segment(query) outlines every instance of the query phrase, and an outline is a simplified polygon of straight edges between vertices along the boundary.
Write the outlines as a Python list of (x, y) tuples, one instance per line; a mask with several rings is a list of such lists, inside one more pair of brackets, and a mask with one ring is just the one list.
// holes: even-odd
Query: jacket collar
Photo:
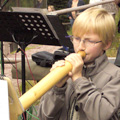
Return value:
[(83, 76), (88, 77), (90, 77), (98, 73), (104, 69), (105, 67), (109, 62), (107, 57), (105, 53), (103, 55), (95, 59), (94, 63), (86, 67), (84, 64), (83, 71)]

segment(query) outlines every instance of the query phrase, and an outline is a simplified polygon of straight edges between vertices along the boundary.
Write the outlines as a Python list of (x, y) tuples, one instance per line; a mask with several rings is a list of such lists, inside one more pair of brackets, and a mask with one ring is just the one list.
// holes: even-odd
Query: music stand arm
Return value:
[[(21, 62), (22, 66), (21, 64), (22, 76), (22, 96), (26, 91), (26, 89), (25, 78), (26, 80), (25, 75), (25, 53), (24, 53), (26, 46), (24, 42), (21, 42), (20, 44), (21, 50), (22, 48), (21, 52), (21, 56), (22, 60)], [(23, 113), (25, 117), (26, 119), (26, 112)]]

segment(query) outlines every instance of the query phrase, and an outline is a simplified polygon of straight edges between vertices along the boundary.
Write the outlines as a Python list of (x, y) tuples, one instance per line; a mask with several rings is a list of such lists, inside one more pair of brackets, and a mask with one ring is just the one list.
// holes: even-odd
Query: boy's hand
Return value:
[(73, 53), (71, 54), (65, 58), (65, 60), (71, 63), (73, 67), (71, 72), (69, 72), (69, 75), (72, 79), (74, 81), (79, 78), (82, 77), (82, 71), (84, 63), (82, 58), (81, 55), (80, 55), (76, 53)]
[(77, 53), (73, 53), (69, 55), (65, 58), (65, 60), (58, 60), (60, 61), (55, 62), (50, 70), (51, 71), (58, 67), (61, 67), (65, 65), (65, 61), (66, 60), (67, 61), (71, 63), (73, 67), (71, 72), (69, 72), (67, 76), (66, 76), (60, 81), (55, 85), (58, 87), (60, 87), (64, 86), (64, 85), (69, 77), (71, 77), (73, 81), (74, 81), (80, 77), (82, 77), (82, 73), (83, 65), (84, 63), (82, 58), (81, 55), (80, 55)]
[[(55, 62), (50, 70), (51, 71), (53, 71), (55, 68), (64, 66), (65, 65), (65, 61), (64, 60), (60, 60), (56, 62)], [(66, 76), (55, 85), (60, 88), (61, 87), (63, 87), (69, 77), (68, 75)]]

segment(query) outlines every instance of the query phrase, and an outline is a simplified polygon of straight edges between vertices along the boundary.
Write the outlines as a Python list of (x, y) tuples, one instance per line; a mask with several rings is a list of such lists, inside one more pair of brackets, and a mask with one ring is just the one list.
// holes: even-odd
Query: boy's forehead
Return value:
[[(75, 33), (79, 34), (83, 34), (81, 35), (88, 33), (95, 33), (97, 28), (97, 26), (93, 23), (89, 21), (87, 22), (88, 21), (84, 22), (86, 21), (82, 22), (83, 21), (77, 23), (77, 25), (76, 23), (74, 27)], [(76, 29), (76, 30), (75, 31), (75, 29)]]
[(100, 37), (97, 33), (93, 32), (87, 32), (89, 33), (85, 33), (81, 35), (78, 35), (78, 37), (86, 39), (91, 39), (94, 38), (92, 39), (96, 38), (99, 39)]
[(98, 35), (95, 31), (90, 29), (90, 30), (83, 31), (77, 32), (72, 35), (80, 37), (87, 36), (88, 36), (88, 37), (94, 34)]

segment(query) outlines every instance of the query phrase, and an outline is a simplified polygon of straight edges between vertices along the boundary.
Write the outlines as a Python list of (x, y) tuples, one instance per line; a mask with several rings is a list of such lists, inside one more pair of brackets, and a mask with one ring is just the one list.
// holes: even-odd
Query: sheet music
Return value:
[(0, 80), (0, 120), (10, 120), (9, 117), (10, 119), (9, 112), (9, 106), (8, 93), (8, 85), (7, 81), (3, 80)]

